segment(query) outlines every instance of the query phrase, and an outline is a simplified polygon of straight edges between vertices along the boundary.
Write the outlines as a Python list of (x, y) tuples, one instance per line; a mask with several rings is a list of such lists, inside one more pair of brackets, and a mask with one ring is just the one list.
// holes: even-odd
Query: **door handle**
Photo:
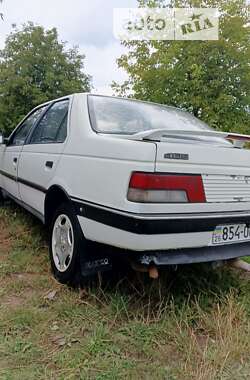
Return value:
[(48, 168), (52, 169), (53, 165), (53, 161), (46, 161), (45, 167), (46, 166)]
[(17, 162), (17, 157), (14, 157), (13, 159), (13, 163), (16, 164)]

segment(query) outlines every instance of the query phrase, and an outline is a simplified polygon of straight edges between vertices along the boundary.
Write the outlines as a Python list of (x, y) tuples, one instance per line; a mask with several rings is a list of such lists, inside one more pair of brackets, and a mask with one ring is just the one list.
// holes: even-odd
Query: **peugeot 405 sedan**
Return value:
[[(50, 256), (53, 274), (61, 283), (70, 283), (80, 276), (86, 277), (94, 273), (112, 268), (112, 258), (121, 259), (128, 256), (130, 261), (145, 267), (153, 267), (204, 262), (226, 261), (238, 257), (250, 255), (250, 151), (244, 148), (244, 143), (249, 140), (249, 136), (215, 131), (190, 114), (179, 109), (152, 103), (83, 93), (71, 95), (43, 104), (31, 111), (8, 138), (0, 137), (0, 185), (2, 199), (11, 198), (36, 216), (50, 228)], [(98, 245), (101, 249), (92, 249)]]

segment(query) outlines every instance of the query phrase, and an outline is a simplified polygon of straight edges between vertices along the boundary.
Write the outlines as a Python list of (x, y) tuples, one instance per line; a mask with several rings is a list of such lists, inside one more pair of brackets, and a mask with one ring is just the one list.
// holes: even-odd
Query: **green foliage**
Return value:
[(58, 34), (56, 29), (46, 30), (41, 26), (36, 26), (32, 23), (24, 24), (21, 29), (14, 28), (13, 32), (7, 37), (4, 49), (0, 51), (0, 129), (5, 131), (10, 132), (23, 117), (35, 106), (51, 99), (60, 97), (75, 92), (90, 91), (90, 77), (84, 73), (84, 60), (85, 56), (80, 54), (78, 48), (66, 49), (66, 43), (58, 41)]
[[(121, 56), (118, 62), (119, 67), (125, 69), (130, 79), (121, 85), (113, 82), (113, 90), (122, 96), (127, 95), (142, 99), (161, 103), (176, 106), (191, 112), (216, 129), (249, 133), (249, 124), (250, 120), (249, 103), (250, 72), (249, 67), (250, 56), (249, 41), (249, 27), (247, 14), (248, 8), (245, 0), (222, 0), (186, 1), (171, 1), (171, 6), (180, 7), (187, 7), (191, 6), (198, 7), (218, 7), (220, 11), (220, 36), (219, 41), (139, 41), (122, 42), (124, 46), (128, 48), (128, 53)], [(166, 6), (166, 2), (162, 0), (156, 1), (139, 1), (140, 6)]]

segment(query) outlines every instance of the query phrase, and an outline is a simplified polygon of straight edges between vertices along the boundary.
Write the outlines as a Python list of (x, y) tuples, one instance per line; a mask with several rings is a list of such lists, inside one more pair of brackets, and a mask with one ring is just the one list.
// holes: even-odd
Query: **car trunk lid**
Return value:
[[(207, 212), (212, 204), (217, 205), (216, 208), (221, 211), (231, 209), (231, 210), (250, 209), (250, 150), (245, 149), (241, 149), (245, 143), (250, 140), (250, 136), (224, 132), (210, 131), (189, 131), (175, 130), (171, 131), (161, 130), (157, 131), (149, 131), (136, 134), (134, 139), (141, 139), (145, 141), (154, 141), (157, 147), (155, 166), (155, 171), (161, 173), (200, 174), (202, 177), (206, 198)], [(231, 140), (232, 144), (227, 140)]]
[(181, 143), (179, 144), (162, 141), (157, 143), (157, 149), (155, 167), (156, 172), (175, 172), (189, 174), (201, 174), (202, 176), (207, 203), (229, 203), (250, 202), (250, 150), (229, 148), (226, 146), (217, 146), (213, 143), (209, 144), (203, 144), (199, 142), (194, 142), (191, 144)]

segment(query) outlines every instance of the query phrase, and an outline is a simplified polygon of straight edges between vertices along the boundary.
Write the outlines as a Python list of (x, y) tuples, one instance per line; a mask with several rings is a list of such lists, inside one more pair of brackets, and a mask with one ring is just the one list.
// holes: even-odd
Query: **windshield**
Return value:
[[(109, 134), (116, 134), (131, 135), (140, 132), (157, 129), (174, 130), (204, 131), (211, 131), (212, 129), (203, 122), (195, 117), (191, 114), (176, 108), (157, 104), (117, 98), (104, 96), (91, 95), (88, 97), (91, 122), (93, 129), (97, 132)], [(197, 136), (193, 138), (203, 141), (206, 140), (229, 144), (224, 139), (218, 138)]]

